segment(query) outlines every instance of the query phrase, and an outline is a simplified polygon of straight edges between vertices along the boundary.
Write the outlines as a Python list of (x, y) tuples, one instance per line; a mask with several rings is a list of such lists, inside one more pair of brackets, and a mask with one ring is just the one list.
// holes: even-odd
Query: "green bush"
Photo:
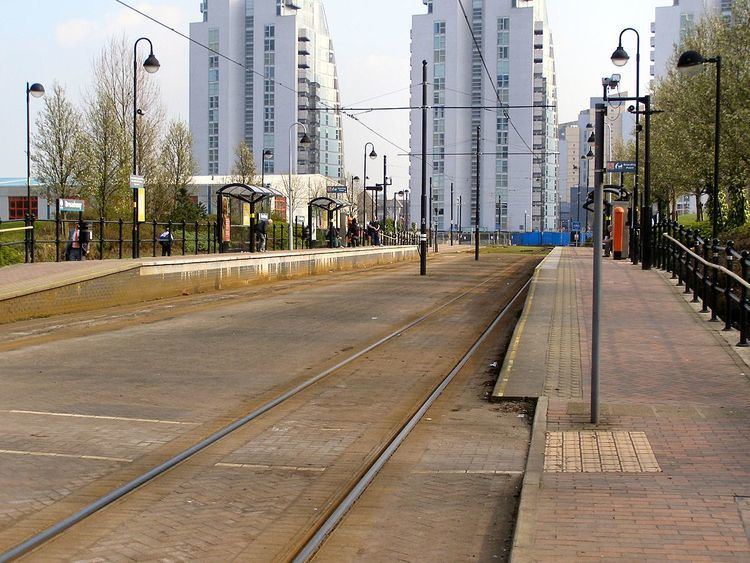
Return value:
[(24, 255), (23, 251), (17, 248), (4, 246), (0, 248), (0, 267), (15, 264), (24, 262)]

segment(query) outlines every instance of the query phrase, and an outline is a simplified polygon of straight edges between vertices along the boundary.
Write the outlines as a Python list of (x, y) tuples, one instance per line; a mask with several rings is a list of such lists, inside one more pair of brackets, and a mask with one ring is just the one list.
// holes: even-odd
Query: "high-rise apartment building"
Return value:
[(731, 17), (734, 0), (673, 0), (673, 6), (657, 7), (655, 11), (655, 19), (651, 26), (651, 77), (657, 79), (667, 75), (669, 61), (682, 41), (686, 33), (705, 15), (712, 12), (719, 13), (727, 18)]
[[(545, 0), (462, 0), (470, 27), (457, 0), (423, 0), (427, 11), (412, 18), (411, 106), (421, 106), (422, 60), (428, 61), (428, 173), (432, 177), (434, 219), (441, 231), (450, 227), (450, 188), (454, 186), (454, 224), (458, 224), (458, 203), (461, 198), (461, 224), (466, 227), (475, 225), (477, 175), (480, 174), (480, 228), (488, 230), (551, 230), (559, 227), (557, 187), (557, 130), (556, 89), (553, 42), (547, 19)], [(411, 111), (411, 190), (417, 195), (421, 188), (421, 111)], [(478, 171), (475, 156), (478, 126), (481, 132), (481, 157)], [(419, 217), (419, 197), (412, 197), (412, 217)]]
[[(335, 109), (340, 103), (334, 52), (322, 0), (203, 0), (200, 7), (204, 20), (190, 25), (190, 37), (210, 49), (190, 43), (190, 128), (194, 138), (194, 152), (201, 175), (229, 175), (234, 164), (236, 148), (244, 139), (252, 149), (258, 169), (263, 164), (267, 174), (288, 173), (291, 153), (296, 173), (319, 174), (332, 178), (343, 178), (343, 138), (340, 113)], [(312, 144), (306, 146), (299, 143), (303, 128), (290, 126), (298, 121), (306, 126)], [(271, 158), (262, 158), (264, 150), (271, 150)]]

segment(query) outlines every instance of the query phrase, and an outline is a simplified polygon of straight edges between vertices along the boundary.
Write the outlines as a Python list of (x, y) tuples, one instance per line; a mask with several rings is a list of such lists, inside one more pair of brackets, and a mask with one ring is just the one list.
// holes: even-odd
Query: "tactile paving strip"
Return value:
[(546, 433), (545, 464), (545, 472), (586, 473), (616, 472), (629, 473), (662, 472), (644, 432), (610, 431), (564, 431)]

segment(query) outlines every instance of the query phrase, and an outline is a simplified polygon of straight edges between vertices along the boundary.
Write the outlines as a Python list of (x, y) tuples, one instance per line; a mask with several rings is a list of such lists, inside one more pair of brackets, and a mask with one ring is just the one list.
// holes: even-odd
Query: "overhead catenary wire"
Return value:
[[(194, 39), (146, 13), (130, 5), (123, 0), (114, 0), (115, 2), (164, 28), (222, 58), (244, 69), (248, 70), (244, 64)], [(379, 138), (402, 152), (408, 152), (408, 151), (361, 121), (358, 117), (339, 107), (332, 107), (322, 102), (317, 102), (325, 106), (326, 111), (334, 111), (352, 119), (364, 127)], [(270, 82), (280, 87), (290, 91), (296, 94), (296, 89), (278, 80), (270, 80), (262, 73), (253, 69), (248, 69), (253, 73)], [(393, 94), (393, 91), (382, 96)], [(410, 89), (421, 84), (408, 87)], [(427, 164), (432, 167), (431, 163)]]

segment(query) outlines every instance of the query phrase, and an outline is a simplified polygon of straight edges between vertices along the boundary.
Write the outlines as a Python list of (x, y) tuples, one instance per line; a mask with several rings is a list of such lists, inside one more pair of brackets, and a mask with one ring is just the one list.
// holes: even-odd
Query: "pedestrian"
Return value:
[(302, 228), (302, 247), (305, 248), (305, 247), (309, 249), (310, 247), (310, 229), (307, 225), (303, 225)]
[(328, 241), (329, 248), (338, 248), (341, 244), (339, 237), (340, 233), (339, 229), (332, 223), (331, 223), (326, 233), (326, 238)]
[(174, 239), (173, 235), (171, 232), (171, 227), (167, 226), (166, 230), (159, 235), (159, 243), (161, 247), (162, 251), (162, 256), (171, 256), (172, 252), (172, 247)]
[(372, 228), (372, 244), (375, 246), (383, 246), (381, 239), (381, 229), (379, 221), (376, 219), (371, 222)]
[(260, 219), (256, 225), (255, 233), (256, 235), (256, 251), (261, 252), (266, 252), (267, 232), (268, 226), (271, 221), (270, 219)]
[(69, 231), (68, 239), (66, 244), (65, 257), (66, 261), (80, 261), (85, 260), (88, 248), (84, 249), (81, 233), (81, 222), (76, 222), (72, 228)]
[(612, 249), (613, 244), (612, 231), (612, 227), (610, 224), (607, 228), (607, 232), (603, 242), (604, 244), (604, 257), (610, 257)]
[(358, 247), (360, 244), (360, 227), (356, 218), (352, 218), (351, 222), (349, 226), (348, 234), (349, 244), (350, 247)]

